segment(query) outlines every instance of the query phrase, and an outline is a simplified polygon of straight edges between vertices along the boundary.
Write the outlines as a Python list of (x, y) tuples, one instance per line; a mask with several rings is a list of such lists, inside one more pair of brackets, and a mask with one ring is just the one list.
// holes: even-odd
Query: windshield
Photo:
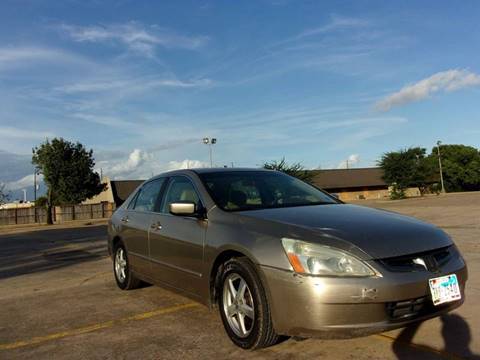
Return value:
[(218, 206), (227, 211), (236, 211), (286, 207), (331, 204), (339, 203), (333, 199), (333, 198), (316, 188), (302, 181), (295, 178), (279, 172), (255, 171), (234, 171), (230, 172), (216, 172), (199, 174), (205, 186), (213, 199)]

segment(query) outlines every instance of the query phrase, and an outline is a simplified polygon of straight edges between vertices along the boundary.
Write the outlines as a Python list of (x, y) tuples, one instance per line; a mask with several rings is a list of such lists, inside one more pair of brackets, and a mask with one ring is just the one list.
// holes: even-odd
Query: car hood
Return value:
[(434, 226), (413, 218), (387, 211), (347, 204), (330, 204), (325, 205), (293, 207), (257, 210), (242, 212), (242, 215), (261, 220), (266, 220), (291, 226), (299, 227), (310, 230), (320, 242), (322, 237), (338, 239), (339, 242), (346, 242), (360, 249), (371, 258), (378, 259), (406, 255), (430, 250), (450, 245), (452, 241), (443, 231)]

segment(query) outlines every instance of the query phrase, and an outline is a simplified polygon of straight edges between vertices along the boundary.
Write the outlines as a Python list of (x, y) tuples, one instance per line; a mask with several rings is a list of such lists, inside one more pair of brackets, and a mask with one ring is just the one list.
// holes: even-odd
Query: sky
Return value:
[(448, 1), (337, 1), (333, 2), (280, 0), (232, 1), (47, 1), (5, 0), (0, 3), (0, 182), (13, 192), (26, 187), (29, 199), (33, 196), (33, 167), (30, 162), (32, 147), (54, 137), (80, 142), (94, 151), (97, 171), (114, 179), (146, 178), (169, 169), (209, 166), (209, 148), (201, 142), (203, 137), (218, 138), (212, 150), (215, 166), (258, 167), (264, 162), (284, 158), (289, 162), (299, 162), (310, 168), (372, 167), (384, 152), (412, 146), (433, 147), (437, 140), (479, 147), (480, 81), (480, 1), (464, 1), (459, 4)]

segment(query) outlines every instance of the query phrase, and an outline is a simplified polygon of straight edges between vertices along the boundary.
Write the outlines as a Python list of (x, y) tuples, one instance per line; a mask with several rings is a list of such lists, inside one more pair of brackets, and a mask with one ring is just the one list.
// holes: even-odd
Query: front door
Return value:
[(190, 179), (185, 176), (175, 176), (170, 178), (162, 200), (159, 212), (153, 215), (149, 234), (150, 250), (153, 272), (156, 279), (169, 285), (193, 294), (199, 294), (203, 268), (203, 253), (207, 224), (206, 220), (190, 217), (173, 215), (169, 213), (169, 204), (176, 202), (188, 201), (197, 204), (197, 208), (203, 207), (199, 195)]

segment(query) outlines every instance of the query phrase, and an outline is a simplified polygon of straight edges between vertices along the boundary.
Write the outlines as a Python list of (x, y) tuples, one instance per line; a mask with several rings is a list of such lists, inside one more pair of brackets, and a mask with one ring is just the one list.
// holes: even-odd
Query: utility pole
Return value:
[(209, 146), (209, 147), (210, 167), (213, 168), (213, 160), (212, 147), (215, 143), (216, 145), (217, 139), (215, 138), (210, 138), (206, 137), (204, 138), (203, 139), (203, 143)]
[(442, 166), (440, 149), (441, 141), (437, 141), (437, 152), (438, 156), (439, 168), (441, 184), (441, 191), (442, 193), (446, 193), (444, 185), (443, 175)]

